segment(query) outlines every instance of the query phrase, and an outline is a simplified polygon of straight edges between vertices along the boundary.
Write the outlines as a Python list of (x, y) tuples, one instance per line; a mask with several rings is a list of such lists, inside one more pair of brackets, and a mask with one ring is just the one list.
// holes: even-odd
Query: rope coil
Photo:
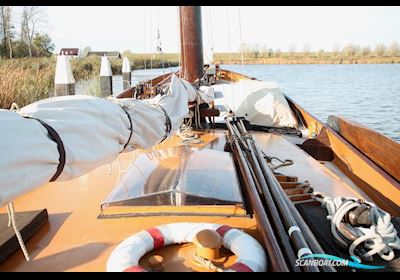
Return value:
[[(374, 255), (378, 255), (382, 259), (386, 261), (390, 261), (394, 259), (395, 255), (394, 250), (400, 250), (400, 239), (396, 230), (392, 223), (390, 214), (375, 206), (377, 205), (354, 198), (337, 197), (333, 199), (320, 193), (314, 193), (314, 198), (318, 201), (327, 209), (328, 213), (327, 219), (331, 221), (331, 231), (336, 241), (344, 247), (348, 248), (350, 256), (356, 256), (356, 254), (367, 261), (372, 261)], [(355, 226), (350, 222), (346, 220), (350, 212), (360, 207), (365, 207), (368, 211), (368, 222), (359, 226)], [(349, 233), (356, 235), (354, 236), (349, 236)]]

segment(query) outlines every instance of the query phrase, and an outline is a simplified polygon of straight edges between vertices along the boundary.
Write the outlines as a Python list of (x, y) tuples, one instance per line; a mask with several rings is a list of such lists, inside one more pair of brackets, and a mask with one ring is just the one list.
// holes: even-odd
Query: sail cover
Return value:
[(288, 127), (295, 128), (299, 125), (283, 93), (276, 83), (253, 80), (240, 80), (239, 82), (233, 83), (228, 83), (213, 85), (215, 93), (215, 105), (221, 112), (220, 118), (216, 120), (224, 122), (223, 118), (231, 112), (238, 116), (244, 116), (249, 120), (251, 124), (269, 127)]
[[(65, 165), (56, 181), (66, 181), (83, 175), (94, 169), (115, 159), (119, 153), (139, 148), (148, 148), (159, 143), (179, 128), (184, 119), (188, 114), (188, 95), (181, 79), (173, 75), (170, 84), (163, 95), (145, 101), (130, 99), (117, 99), (113, 98), (105, 99), (82, 95), (56, 97), (42, 100), (22, 108), (18, 113), (6, 110), (0, 110), (0, 206), (11, 201), (18, 196), (36, 188), (50, 181), (59, 168), (60, 154), (57, 143), (51, 139), (48, 130), (36, 118), (40, 120), (55, 130), (61, 139), (65, 152)], [(29, 116), (36, 119), (27, 118), (23, 116)]]

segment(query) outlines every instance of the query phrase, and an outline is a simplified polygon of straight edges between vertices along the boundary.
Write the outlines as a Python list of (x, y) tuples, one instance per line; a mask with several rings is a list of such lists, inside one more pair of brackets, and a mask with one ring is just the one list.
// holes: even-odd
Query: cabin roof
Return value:
[(104, 56), (117, 58), (121, 58), (121, 53), (116, 51), (92, 51), (88, 52), (87, 56)]
[(59, 54), (62, 55), (62, 54), (67, 55), (73, 55), (77, 56), (79, 53), (79, 48), (63, 48), (61, 49)]

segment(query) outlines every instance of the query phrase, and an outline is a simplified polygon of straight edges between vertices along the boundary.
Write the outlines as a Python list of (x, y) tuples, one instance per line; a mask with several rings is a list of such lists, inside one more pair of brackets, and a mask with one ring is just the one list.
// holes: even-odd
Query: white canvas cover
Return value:
[(278, 86), (274, 83), (262, 81), (250, 80), (241, 80), (235, 83), (214, 85), (215, 95), (215, 106), (221, 110), (221, 117), (225, 117), (231, 110), (236, 116), (245, 117), (249, 120), (251, 124), (256, 125), (272, 127), (297, 127), (297, 121), (283, 93)]
[[(18, 196), (48, 182), (56, 172), (59, 162), (59, 154), (56, 143), (49, 138), (47, 130), (36, 120), (23, 118), (21, 115), (25, 114), (42, 120), (56, 130), (63, 142), (66, 154), (66, 164), (57, 181), (66, 181), (80, 176), (94, 169), (115, 159), (121, 151), (130, 151), (137, 148), (148, 148), (160, 142), (166, 136), (166, 117), (164, 112), (161, 108), (153, 105), (160, 105), (167, 113), (171, 121), (171, 135), (178, 129), (188, 112), (188, 96), (185, 88), (179, 78), (174, 75), (166, 94), (147, 101), (143, 101), (131, 99), (104, 99), (82, 95), (56, 97), (43, 100), (21, 108), (19, 113), (0, 109), (0, 206), (11, 201)], [(130, 123), (126, 113), (121, 106), (128, 112), (132, 120), (133, 132), (128, 146), (124, 149), (130, 135)]]

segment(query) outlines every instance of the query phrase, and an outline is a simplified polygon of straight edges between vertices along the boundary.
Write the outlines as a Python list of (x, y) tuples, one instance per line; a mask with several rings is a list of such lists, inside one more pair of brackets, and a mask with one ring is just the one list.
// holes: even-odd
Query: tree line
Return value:
[(311, 52), (311, 45), (309, 44), (304, 45), (299, 51), (294, 44), (290, 45), (287, 52), (283, 52), (279, 49), (275, 49), (259, 44), (251, 45), (243, 43), (239, 48), (239, 52), (244, 54), (246, 57), (257, 58), (280, 57), (284, 56), (287, 57), (296, 57), (300, 56), (307, 57), (333, 57), (337, 56), (356, 57), (369, 57), (400, 56), (400, 45), (398, 42), (394, 42), (387, 46), (381, 43), (372, 48), (368, 46), (362, 46), (350, 43), (342, 48), (339, 45), (335, 44), (330, 52), (320, 48), (317, 52)]
[[(47, 56), (51, 56), (55, 47), (51, 39), (48, 34), (41, 32), (41, 28), (45, 22), (46, 15), (42, 7), (34, 6), (22, 6), (20, 16), (16, 17), (13, 7), (7, 6), (0, 6), (0, 54), (1, 58), (39, 57)], [(20, 22), (16, 27), (16, 21)]]

